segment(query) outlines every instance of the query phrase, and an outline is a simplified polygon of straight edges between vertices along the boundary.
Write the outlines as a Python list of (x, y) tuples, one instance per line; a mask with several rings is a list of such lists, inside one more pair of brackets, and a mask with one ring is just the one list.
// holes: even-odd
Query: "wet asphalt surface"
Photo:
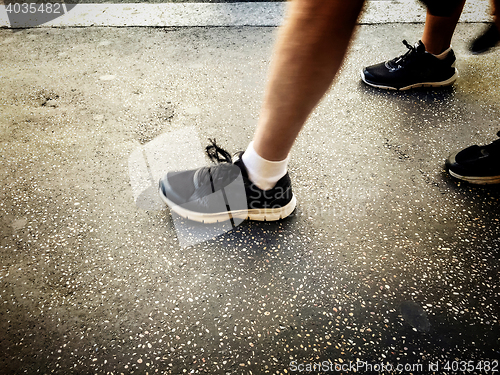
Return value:
[[(385, 369), (360, 367), (358, 373), (457, 374), (455, 361), (472, 361), (475, 370), (457, 373), (484, 373), (477, 366), (500, 359), (499, 298), (499, 187), (474, 187), (451, 180), (442, 168), (448, 153), (472, 144), (490, 143), (500, 129), (499, 50), (477, 57), (467, 53), (467, 42), (485, 26), (476, 24), (460, 24), (453, 40), (460, 77), (454, 87), (438, 90), (426, 89), (400, 93), (378, 91), (360, 83), (359, 68), (403, 53), (402, 39), (417, 41), (423, 25), (393, 25), (361, 26), (335, 85), (317, 108), (294, 146), (290, 170), (299, 207), (291, 217), (275, 223), (245, 222), (229, 232), (192, 246), (181, 246), (170, 210), (143, 210), (134, 204), (127, 159), (135, 149), (170, 131), (194, 126), (200, 139), (214, 138), (231, 153), (246, 148), (255, 126), (276, 30), (272, 28), (111, 28), (0, 30), (1, 253), (0, 259), (0, 373), (41, 373), (290, 374), (324, 360), (339, 366), (362, 360), (368, 365), (386, 364)], [(397, 372), (396, 364), (424, 367), (409, 367)], [(329, 368), (307, 373), (336, 373)], [(183, 221), (187, 232), (197, 226)]]

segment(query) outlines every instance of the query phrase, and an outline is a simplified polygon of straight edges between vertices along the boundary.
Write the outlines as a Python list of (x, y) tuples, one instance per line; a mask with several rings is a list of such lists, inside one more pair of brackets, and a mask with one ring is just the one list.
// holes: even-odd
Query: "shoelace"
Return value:
[(398, 65), (396, 66), (401, 67), (401, 64), (405, 62), (408, 58), (408, 57), (414, 53), (417, 53), (417, 48), (408, 43), (406, 40), (403, 40), (403, 44), (408, 48), (408, 51), (402, 55), (395, 58), (389, 61), (388, 63)]
[(208, 140), (212, 143), (205, 148), (206, 152), (211, 161), (215, 163), (219, 163), (223, 162), (232, 163), (232, 159), (230, 153), (225, 150), (217, 145), (215, 139), (210, 139)]
[(217, 164), (213, 166), (200, 168), (197, 172), (197, 181), (204, 183), (211, 183), (213, 190), (217, 189), (218, 182), (228, 179), (233, 180), (240, 171), (238, 167), (233, 167), (233, 165), (231, 154), (216, 144), (216, 139), (209, 139), (210, 143), (212, 143), (205, 148), (206, 153), (212, 162)]

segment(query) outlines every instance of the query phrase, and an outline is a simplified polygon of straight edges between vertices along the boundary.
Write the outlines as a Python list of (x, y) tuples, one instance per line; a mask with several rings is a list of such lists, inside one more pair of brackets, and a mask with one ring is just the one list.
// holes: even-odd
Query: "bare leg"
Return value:
[(500, 0), (491, 0), (490, 2), (492, 10), (492, 13), (494, 18), (494, 22), (498, 30), (500, 30)]
[(421, 39), (426, 48), (426, 51), (433, 54), (440, 54), (450, 47), (452, 37), (465, 3), (465, 0), (463, 0), (450, 17), (433, 16), (428, 10), (423, 34), (422, 39)]
[(308, 117), (330, 86), (341, 64), (364, 0), (295, 0), (290, 3), (289, 19), (281, 31), (277, 43), (258, 124), (254, 138), (254, 149), (262, 158), (272, 161), (285, 160), (297, 136)]

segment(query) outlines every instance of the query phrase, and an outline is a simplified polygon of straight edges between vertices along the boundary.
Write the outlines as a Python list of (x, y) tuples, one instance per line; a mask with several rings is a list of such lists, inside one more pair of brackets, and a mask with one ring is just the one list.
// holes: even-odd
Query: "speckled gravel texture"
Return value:
[(485, 25), (460, 23), (453, 42), (461, 77), (452, 88), (399, 93), (378, 91), (360, 83), (359, 71), (363, 66), (391, 58), (406, 51), (400, 40), (418, 41), (423, 24), (361, 26), (336, 84), (315, 111), (293, 149), (290, 171), (299, 205), (294, 215), (279, 223), (246, 223), (214, 239), (189, 247), (180, 247), (169, 210), (143, 211), (134, 204), (127, 168), (128, 157), (137, 147), (170, 130), (194, 125), (202, 141), (212, 136), (231, 153), (246, 148), (255, 126), (276, 32), (275, 28), (118, 28), (0, 30), (0, 226), (0, 372), (4, 374), (184, 374), (292, 374), (291, 361), (301, 364), (326, 361), (339, 364), (360, 360), (370, 363), (441, 364), (436, 374), (446, 374), (446, 360), (500, 360), (499, 297), (500, 187), (475, 187), (451, 180), (442, 168), (448, 153), (472, 144), (490, 143), (500, 128), (500, 49), (478, 57), (467, 53), (467, 44)]

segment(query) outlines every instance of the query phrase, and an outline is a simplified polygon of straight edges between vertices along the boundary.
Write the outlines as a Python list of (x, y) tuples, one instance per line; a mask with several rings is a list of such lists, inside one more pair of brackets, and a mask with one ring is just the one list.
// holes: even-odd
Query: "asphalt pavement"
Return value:
[[(310, 118), (293, 149), (289, 168), (299, 205), (292, 216), (280, 222), (245, 222), (235, 228), (199, 226), (171, 215), (168, 208), (140, 198), (153, 186), (154, 174), (163, 167), (208, 164), (202, 149), (212, 137), (231, 153), (246, 148), (255, 127), (277, 29), (273, 27), (119, 28), (47, 28), (0, 31), (0, 187), (0, 372), (7, 374), (131, 374), (256, 374), (333, 373), (358, 367), (356, 373), (451, 374), (465, 368), (467, 373), (481, 374), (479, 367), (500, 370), (499, 287), (500, 187), (477, 187), (452, 180), (443, 169), (448, 153), (467, 146), (492, 142), (500, 128), (499, 49), (483, 55), (470, 55), (467, 43), (485, 27), (484, 23), (459, 24), (453, 42), (460, 77), (451, 88), (386, 93), (360, 83), (359, 70), (364, 66), (391, 58), (406, 51), (401, 39), (418, 40), (424, 27), (420, 24), (360, 25), (337, 81)], [(152, 165), (152, 155), (166, 164)]]

